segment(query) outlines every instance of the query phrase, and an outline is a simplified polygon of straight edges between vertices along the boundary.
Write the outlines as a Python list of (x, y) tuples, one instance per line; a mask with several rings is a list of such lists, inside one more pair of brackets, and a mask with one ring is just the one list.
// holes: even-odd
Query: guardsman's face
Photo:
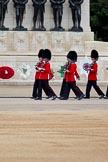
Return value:
[(42, 61), (42, 57), (39, 57), (39, 61)]
[(67, 58), (67, 60), (70, 64), (71, 60), (71, 59)]
[(92, 62), (95, 62), (96, 60), (97, 59), (91, 58)]

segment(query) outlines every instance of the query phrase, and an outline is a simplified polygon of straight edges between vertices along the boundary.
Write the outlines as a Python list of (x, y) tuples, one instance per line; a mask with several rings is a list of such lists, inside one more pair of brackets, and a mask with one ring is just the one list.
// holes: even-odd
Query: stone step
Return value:
[[(23, 86), (22, 85), (28, 86), (32, 86), (34, 82), (34, 80), (0, 80), (0, 85), (16, 85), (21, 86), (19, 85)], [(49, 81), (50, 83), (50, 85), (58, 86), (61, 85), (62, 81), (63, 80), (53, 80)], [(98, 85), (103, 86), (104, 86), (108, 85), (108, 81), (98, 81)], [(87, 81), (77, 81), (77, 85), (81, 86), (85, 86), (87, 83)]]

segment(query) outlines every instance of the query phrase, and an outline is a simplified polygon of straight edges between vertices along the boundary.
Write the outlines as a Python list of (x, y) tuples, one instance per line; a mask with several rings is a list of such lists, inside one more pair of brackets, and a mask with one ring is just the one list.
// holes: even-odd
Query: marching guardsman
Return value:
[(35, 66), (36, 71), (35, 76), (35, 80), (33, 88), (32, 98), (36, 99), (35, 98), (37, 97), (39, 82), (39, 78), (40, 74), (39, 67), (40, 69), (43, 63), (42, 54), (43, 56), (44, 50), (42, 49), (40, 49), (38, 54), (39, 62), (37, 62), (37, 64)]
[(78, 79), (80, 78), (78, 73), (77, 70), (77, 66), (75, 62), (77, 61), (77, 53), (74, 51), (69, 51), (69, 53), (67, 55), (68, 65), (65, 71), (64, 82), (63, 81), (64, 86), (64, 90), (62, 95), (62, 88), (60, 93), (61, 95), (60, 100), (67, 100), (69, 96), (70, 90), (72, 89), (78, 100), (81, 100), (84, 96), (83, 92), (82, 92), (76, 84), (76, 80), (75, 77), (76, 75)]
[[(66, 62), (65, 66), (64, 64), (62, 71), (63, 69), (64, 75), (61, 87), (60, 91), (60, 95), (59, 99), (63, 99), (61, 98), (63, 97), (65, 93), (66, 79), (67, 72), (66, 71), (69, 65), (69, 62)], [(80, 77), (76, 69), (75, 75), (78, 80), (80, 80)], [(69, 96), (69, 93), (66, 98), (67, 100)], [(76, 93), (76, 97), (77, 99), (77, 95)], [(76, 91), (75, 90), (75, 92), (76, 92)]]
[[(39, 88), (39, 83), (40, 79), (41, 69), (44, 65), (43, 57), (45, 49), (44, 51), (44, 49), (40, 49), (38, 54), (39, 62), (37, 62), (37, 64), (35, 66), (36, 71), (35, 76), (35, 81), (33, 87), (32, 97), (30, 98), (34, 99), (38, 97), (37, 96)], [(43, 89), (46, 95), (49, 97), (49, 93), (48, 93), (47, 89)]]
[(90, 67), (89, 66), (88, 80), (86, 87), (86, 94), (85, 98), (89, 99), (90, 97), (90, 92), (92, 87), (93, 85), (93, 87), (99, 96), (100, 100), (102, 98), (104, 98), (104, 94), (97, 84), (97, 77), (98, 65), (96, 61), (98, 60), (99, 56), (98, 52), (96, 50), (92, 50), (91, 53), (91, 57), (92, 63)]
[[(108, 85), (107, 87), (105, 99), (108, 99)], [(108, 67), (105, 69), (108, 70)]]
[(105, 99), (108, 99), (108, 87), (107, 85), (106, 95)]
[(44, 52), (43, 57), (42, 55), (43, 61), (43, 65), (42, 65), (40, 69), (39, 67), (40, 72), (39, 79), (39, 83), (38, 92), (36, 100), (42, 100), (42, 91), (43, 89), (46, 93), (47, 91), (48, 97), (46, 98), (52, 98), (50, 99), (54, 100), (58, 97), (57, 96), (51, 87), (50, 88), (49, 82), (50, 76), (52, 76), (50, 65), (50, 62), (49, 62), (51, 59), (51, 51), (49, 49), (45, 49)]

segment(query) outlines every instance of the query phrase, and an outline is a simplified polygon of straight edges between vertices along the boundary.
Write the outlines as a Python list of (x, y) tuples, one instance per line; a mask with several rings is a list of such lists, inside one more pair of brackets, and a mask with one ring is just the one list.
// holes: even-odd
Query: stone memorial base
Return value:
[(4, 80), (0, 79), (0, 82), (6, 84), (6, 82), (10, 84), (13, 83), (29, 84), (33, 83), (34, 79), (35, 71), (35, 65), (38, 61), (38, 59), (37, 55), (39, 50), (42, 49), (48, 48), (52, 51), (51, 67), (54, 73), (55, 79), (56, 80), (52, 80), (52, 82), (60, 84), (62, 80), (61, 74), (58, 71), (62, 65), (64, 65), (67, 60), (66, 57), (67, 53), (71, 50), (76, 50), (78, 54), (78, 59), (77, 66), (78, 64), (78, 69), (81, 79), (78, 83), (86, 83), (87, 79), (87, 73), (83, 71), (82, 70), (82, 65), (84, 62), (84, 60), (90, 59), (90, 53), (92, 49), (95, 49), (99, 51), (99, 55), (100, 55), (98, 63), (99, 63), (98, 80), (103, 83), (105, 82), (103, 81), (108, 81), (108, 72), (105, 67), (108, 67), (108, 53), (107, 55), (108, 47), (108, 43), (106, 42), (98, 42), (94, 41), (94, 34), (91, 32), (77, 32), (79, 33), (73, 32), (59, 32), (53, 31), (55, 32), (47, 31), (44, 32), (40, 31), (22, 31), (24, 32), (16, 31), (0, 31), (0, 67), (3, 66), (9, 66), (13, 68), (15, 72), (15, 74), (12, 78), (8, 80)]

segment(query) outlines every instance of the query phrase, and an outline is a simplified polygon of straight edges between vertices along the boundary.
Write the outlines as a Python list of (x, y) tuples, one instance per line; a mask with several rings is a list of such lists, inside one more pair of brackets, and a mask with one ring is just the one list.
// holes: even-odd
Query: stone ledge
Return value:
[[(3, 85), (10, 86), (21, 86), (25, 85), (26, 86), (30, 86), (34, 84), (34, 80), (9, 80), (11, 81), (7, 80), (0, 80), (0, 85), (3, 86), (1, 85), (5, 86)], [(50, 85), (58, 86), (61, 85), (62, 81), (63, 80), (52, 80), (51, 82), (50, 80)], [(107, 86), (108, 85), (108, 81), (98, 81), (98, 85), (105, 86)], [(85, 81), (79, 81), (78, 80), (77, 85), (82, 86), (84, 86), (88, 83)]]

